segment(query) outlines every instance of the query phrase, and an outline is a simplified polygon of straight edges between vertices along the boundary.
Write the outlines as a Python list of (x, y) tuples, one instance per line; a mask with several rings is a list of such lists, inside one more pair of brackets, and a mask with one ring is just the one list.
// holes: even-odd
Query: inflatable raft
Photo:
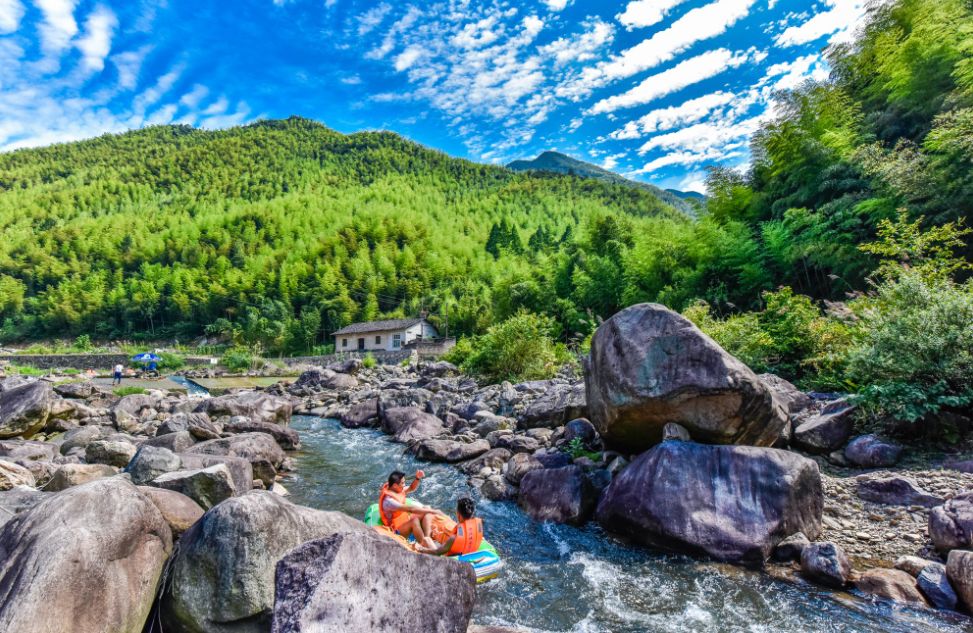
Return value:
[[(494, 547), (484, 538), (478, 551), (468, 554), (452, 557), (460, 561), (468, 563), (473, 567), (478, 584), (497, 577), (502, 567), (502, 563)], [(394, 539), (401, 541), (404, 546), (408, 547), (409, 545), (404, 538), (393, 532), (382, 524), (377, 503), (370, 505), (365, 514), (364, 522), (381, 533)], [(456, 523), (449, 518), (439, 518), (437, 528), (451, 533)], [(411, 505), (411, 499), (406, 502)]]

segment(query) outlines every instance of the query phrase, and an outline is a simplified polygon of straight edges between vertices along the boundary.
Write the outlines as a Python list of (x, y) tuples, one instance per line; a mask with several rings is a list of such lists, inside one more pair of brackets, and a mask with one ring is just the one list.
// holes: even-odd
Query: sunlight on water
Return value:
[[(536, 633), (744, 632), (748, 633), (973, 632), (973, 626), (952, 624), (926, 613), (848, 598), (840, 600), (825, 590), (800, 588), (742, 569), (626, 546), (608, 536), (596, 524), (580, 528), (532, 521), (514, 503), (480, 501), (478, 511), (484, 520), (486, 535), (501, 555), (506, 566), (498, 579), (479, 586), (474, 622), (516, 627)], [(399, 469), (411, 474), (420, 467), (428, 474), (415, 497), (452, 514), (457, 497), (473, 493), (464, 476), (448, 465), (419, 462), (375, 429), (348, 430), (333, 421), (296, 415), (292, 424), (302, 434), (303, 450), (295, 455), (296, 474), (285, 483), (297, 503), (347, 513), (360, 519), (368, 505), (377, 501), (378, 489), (391, 470)]]

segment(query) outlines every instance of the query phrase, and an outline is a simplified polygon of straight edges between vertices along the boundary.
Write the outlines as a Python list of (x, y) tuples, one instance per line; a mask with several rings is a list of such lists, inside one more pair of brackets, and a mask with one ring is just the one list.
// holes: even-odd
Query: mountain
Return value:
[(664, 190), (651, 184), (634, 181), (596, 165), (573, 158), (564, 154), (552, 151), (545, 151), (533, 160), (517, 160), (508, 164), (507, 168), (516, 171), (537, 171), (550, 172), (600, 180), (617, 184), (638, 188), (649, 192), (663, 202), (691, 215), (695, 215), (696, 211), (695, 207), (686, 201), (687, 195), (682, 195), (672, 190)]
[(666, 191), (674, 195), (684, 199), (694, 200), (698, 200), (702, 201), (706, 199), (706, 196), (703, 194), (695, 191), (691, 191), (687, 192), (674, 189), (666, 189)]

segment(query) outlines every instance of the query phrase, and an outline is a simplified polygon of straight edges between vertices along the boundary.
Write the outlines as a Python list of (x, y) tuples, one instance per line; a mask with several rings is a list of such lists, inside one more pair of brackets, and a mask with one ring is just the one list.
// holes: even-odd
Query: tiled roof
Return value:
[(354, 334), (405, 329), (423, 321), (423, 318), (411, 318), (409, 319), (397, 319), (367, 322), (357, 323), (351, 324), (333, 333), (333, 335)]

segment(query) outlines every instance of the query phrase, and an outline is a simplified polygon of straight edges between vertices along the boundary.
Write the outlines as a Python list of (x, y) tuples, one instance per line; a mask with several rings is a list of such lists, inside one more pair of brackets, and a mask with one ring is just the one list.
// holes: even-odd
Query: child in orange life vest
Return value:
[(441, 542), (439, 548), (417, 546), (417, 550), (421, 552), (436, 555), (460, 555), (472, 553), (478, 551), (483, 540), (483, 534), (482, 519), (474, 518), (475, 508), (475, 502), (466, 496), (457, 501), (457, 515), (458, 521), (455, 528)]
[(439, 510), (420, 505), (406, 505), (406, 495), (417, 489), (425, 473), (421, 470), (417, 470), (414, 479), (410, 485), (406, 488), (404, 483), (405, 473), (398, 471), (391, 473), (388, 479), (388, 483), (382, 485), (379, 501), (379, 513), (383, 524), (405, 538), (413, 536), (418, 544), (428, 543), (428, 536), (433, 515), (442, 514)]

